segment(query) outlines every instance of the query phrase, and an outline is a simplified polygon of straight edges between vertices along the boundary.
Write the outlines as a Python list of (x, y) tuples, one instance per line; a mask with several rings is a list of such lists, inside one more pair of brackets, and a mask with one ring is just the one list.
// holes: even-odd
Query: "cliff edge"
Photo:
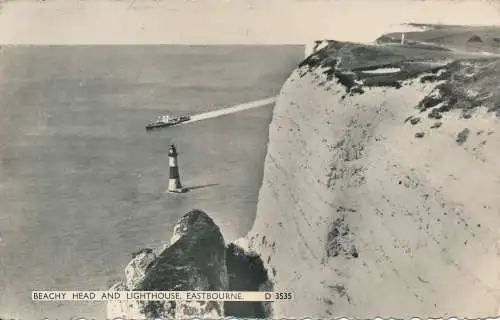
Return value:
[[(494, 48), (484, 46), (481, 53), (460, 46), (459, 33), (454, 26), (448, 34), (445, 26), (405, 37), (415, 42), (366, 45), (329, 41), (304, 61), (283, 86), (270, 127), (268, 150), (255, 224), (246, 238), (247, 249), (260, 254), (276, 291), (294, 291), (295, 301), (273, 303), (273, 317), (319, 317), (346, 316), (359, 318), (388, 317), (484, 317), (496, 315), (500, 304), (500, 198), (499, 131), (497, 113), (500, 101), (498, 93), (500, 62)], [(499, 28), (489, 28), (490, 43), (495, 43), (493, 35)], [(470, 29), (464, 27), (464, 33), (468, 38)], [(449, 42), (456, 44), (452, 50), (447, 47)], [(427, 47), (420, 46), (424, 37)]]

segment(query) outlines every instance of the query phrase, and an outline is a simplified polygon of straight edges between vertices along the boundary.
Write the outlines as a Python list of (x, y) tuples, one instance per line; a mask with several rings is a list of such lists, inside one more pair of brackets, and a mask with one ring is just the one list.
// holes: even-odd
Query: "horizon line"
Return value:
[(0, 46), (305, 46), (307, 43), (136, 43), (129, 42), (117, 43), (95, 43), (87, 42), (65, 43), (49, 42), (51, 43), (4, 43), (0, 42)]

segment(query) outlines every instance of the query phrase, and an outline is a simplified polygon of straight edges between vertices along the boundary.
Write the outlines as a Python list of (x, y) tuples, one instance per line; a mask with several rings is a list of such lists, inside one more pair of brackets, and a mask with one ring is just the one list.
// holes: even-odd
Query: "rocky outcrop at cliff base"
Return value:
[[(267, 282), (267, 274), (259, 257), (247, 253), (233, 244), (226, 246), (224, 239), (218, 227), (206, 213), (200, 210), (193, 210), (182, 217), (174, 227), (173, 235), (170, 242), (158, 256), (150, 249), (144, 249), (133, 254), (132, 261), (125, 267), (125, 277), (123, 281), (114, 285), (110, 290), (165, 291), (258, 291), (261, 284)], [(108, 304), (107, 312), (108, 318), (124, 317), (128, 319), (185, 318), (193, 317), (211, 319), (227, 316), (250, 317), (266, 317), (264, 306), (257, 302), (245, 302), (185, 301), (179, 302), (171, 301), (167, 302), (153, 301), (134, 301), (132, 302), (112, 302)]]
[[(151, 249), (146, 249), (135, 255), (126, 268), (126, 275), (124, 283), (115, 285), (112, 289), (147, 291), (188, 291), (192, 290), (211, 291), (228, 289), (228, 280), (225, 262), (225, 243), (219, 229), (207, 214), (199, 210), (193, 210), (182, 217), (175, 227), (171, 244), (164, 249), (159, 256), (155, 256)], [(122, 316), (148, 318), (170, 318), (196, 316), (206, 317), (210, 318), (223, 316), (223, 304), (216, 302), (178, 302), (140, 301), (132, 304), (122, 303), (111, 303), (108, 307), (108, 316), (113, 317)]]

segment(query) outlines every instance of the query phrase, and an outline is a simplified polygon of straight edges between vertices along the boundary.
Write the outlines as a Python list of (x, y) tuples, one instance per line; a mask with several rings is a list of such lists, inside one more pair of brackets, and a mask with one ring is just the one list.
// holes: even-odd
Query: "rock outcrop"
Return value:
[[(198, 210), (193, 210), (182, 217), (174, 227), (173, 235), (170, 242), (157, 257), (152, 249), (144, 249), (134, 254), (132, 259), (125, 269), (125, 279), (121, 282), (114, 285), (110, 290), (129, 291), (135, 290), (140, 291), (242, 291), (246, 290), (258, 291), (262, 285), (266, 285), (267, 274), (259, 257), (245, 252), (233, 243), (226, 247), (224, 239), (218, 227), (205, 212)], [(133, 319), (179, 318), (184, 319), (191, 317), (213, 319), (225, 316), (262, 317), (266, 316), (265, 306), (257, 302), (228, 302), (224, 303), (212, 301), (207, 302), (199, 301), (166, 302), (152, 301), (128, 301), (126, 302), (110, 302), (107, 307), (107, 316), (111, 319), (122, 317)]]
[[(228, 271), (229, 281), (229, 290), (234, 291), (272, 291), (272, 285), (268, 280), (268, 275), (263, 263), (259, 255), (253, 252), (246, 252), (236, 244), (232, 243), (228, 245), (226, 253), (226, 263)], [(269, 305), (261, 302), (225, 302), (224, 306), (226, 316), (242, 318), (265, 318), (270, 316)]]
[[(157, 258), (151, 250), (144, 250), (135, 256), (126, 268), (126, 276), (125, 283), (115, 285), (112, 289), (147, 291), (188, 291), (192, 290), (205, 291), (227, 290), (229, 286), (225, 258), (226, 249), (223, 237), (218, 227), (207, 214), (199, 210), (193, 210), (182, 217), (175, 227), (171, 243)], [(216, 302), (169, 302), (145, 301), (134, 303), (111, 303), (108, 307), (108, 317), (124, 316), (136, 318), (173, 318), (194, 316), (212, 318), (223, 317), (223, 304)]]

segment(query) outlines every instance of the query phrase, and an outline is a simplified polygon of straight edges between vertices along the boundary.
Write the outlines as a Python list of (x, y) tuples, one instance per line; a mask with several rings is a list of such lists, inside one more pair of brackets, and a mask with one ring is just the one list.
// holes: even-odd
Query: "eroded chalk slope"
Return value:
[(274, 111), (256, 221), (247, 238), (250, 249), (260, 253), (275, 289), (295, 292), (295, 302), (273, 303), (273, 317), (328, 316), (374, 317), (451, 316), (475, 317), (495, 315), (499, 306), (500, 273), (499, 241), (500, 179), (498, 121), (496, 114), (496, 93), (480, 89), (477, 80), (493, 89), (500, 84), (493, 71), (500, 65), (496, 60), (442, 50), (402, 49), (339, 43), (332, 40), (329, 46), (306, 60), (284, 85)]

